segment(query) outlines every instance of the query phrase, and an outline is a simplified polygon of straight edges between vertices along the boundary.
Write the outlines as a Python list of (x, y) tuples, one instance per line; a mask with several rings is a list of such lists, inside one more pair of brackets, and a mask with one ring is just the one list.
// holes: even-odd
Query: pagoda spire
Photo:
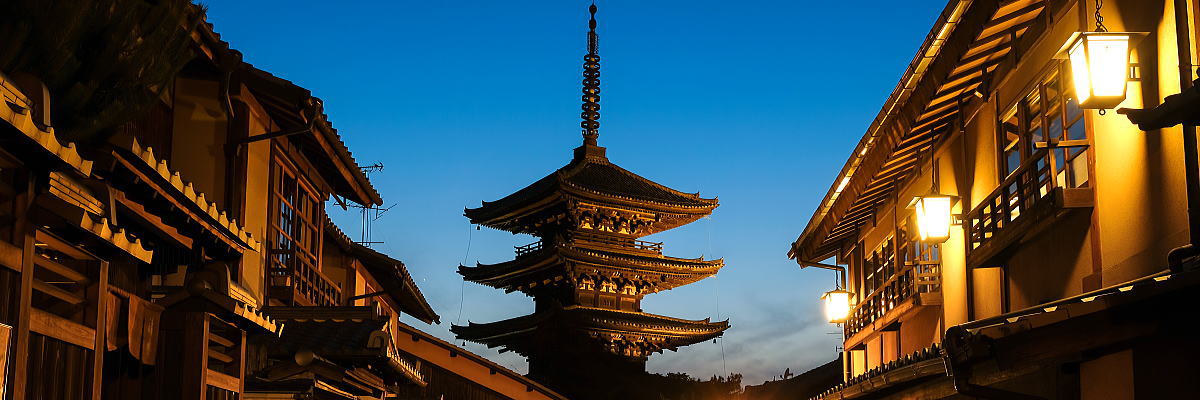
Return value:
[(585, 146), (597, 146), (599, 124), (600, 66), (600, 58), (598, 54), (598, 36), (595, 29), (597, 24), (595, 17), (597, 8), (594, 2), (589, 8), (590, 16), (587, 48), (588, 52), (584, 57), (584, 71), (582, 104), (581, 125)]

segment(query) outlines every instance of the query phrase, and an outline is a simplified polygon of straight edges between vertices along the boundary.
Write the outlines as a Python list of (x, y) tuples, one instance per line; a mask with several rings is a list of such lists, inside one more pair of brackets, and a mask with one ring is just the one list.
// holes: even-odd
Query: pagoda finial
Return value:
[(590, 16), (587, 48), (588, 52), (584, 58), (584, 70), (582, 106), (582, 119), (581, 126), (585, 145), (597, 146), (599, 123), (600, 68), (598, 50), (598, 36), (595, 30), (597, 23), (595, 17), (597, 9), (594, 1), (589, 8)]

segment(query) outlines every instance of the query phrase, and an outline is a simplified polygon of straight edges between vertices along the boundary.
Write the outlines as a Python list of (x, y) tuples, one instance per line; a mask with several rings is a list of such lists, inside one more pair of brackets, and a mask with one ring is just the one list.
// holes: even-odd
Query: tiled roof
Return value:
[[(922, 349), (890, 362), (871, 369), (862, 374), (850, 378), (847, 382), (839, 384), (812, 398), (812, 400), (839, 398), (845, 398), (840, 394), (848, 389), (863, 389), (857, 391), (868, 391), (873, 390), (878, 386), (890, 385), (904, 381), (946, 372), (941, 365), (942, 350), (938, 344), (933, 344), (932, 346)], [(925, 367), (918, 371), (914, 371), (910, 374), (890, 374), (901, 370), (915, 367)], [(871, 388), (855, 387), (863, 384), (873, 385)]]
[(562, 170), (562, 181), (579, 188), (601, 194), (657, 203), (689, 207), (708, 207), (716, 204), (716, 199), (704, 199), (695, 194), (683, 193), (651, 181), (609, 162), (586, 162), (577, 167)]
[[(321, 102), (321, 100), (312, 95), (310, 91), (286, 79), (281, 78), (241, 60), (237, 68), (248, 78), (245, 83), (255, 92), (256, 97), (263, 96), (262, 103), (271, 103), (266, 97), (276, 97), (263, 92), (268, 91), (285, 94), (275, 99), (285, 108), (284, 112), (291, 115), (283, 116), (278, 113), (272, 113), (272, 117), (285, 119), (288, 121), (276, 121), (304, 125), (299, 112), (304, 109), (304, 103), (311, 101)], [(348, 183), (360, 185), (367, 193), (368, 198), (361, 201), (378, 205), (383, 203), (380, 195), (360, 168), (350, 151), (326, 115), (322, 113), (313, 117), (322, 123), (316, 124), (319, 132), (331, 146), (335, 157), (347, 167), (354, 182)], [(205, 20), (200, 25), (200, 36), (208, 43), (214, 46), (218, 52), (233, 53), (240, 59), (240, 53), (230, 47), (229, 43), (221, 39), (221, 35), (215, 31), (213, 25)], [(344, 196), (353, 198), (348, 193), (339, 193)]]
[(426, 323), (440, 323), (440, 317), (431, 307), (408, 271), (403, 262), (353, 241), (326, 215), (325, 225), (327, 234), (334, 239), (335, 243), (345, 251), (358, 258), (369, 270), (375, 280), (385, 286), (384, 290), (393, 290), (398, 289), (406, 291), (406, 296), (393, 296), (404, 312)]
[[(522, 210), (537, 204), (545, 203), (547, 198), (569, 196), (605, 204), (612, 204), (620, 206), (632, 206), (653, 210), (670, 210), (677, 213), (693, 216), (688, 222), (712, 212), (720, 202), (715, 198), (703, 198), (697, 193), (686, 193), (672, 189), (624, 169), (612, 163), (603, 155), (605, 148), (584, 146), (576, 150), (576, 156), (570, 163), (541, 179), (507, 196), (492, 202), (483, 202), (480, 207), (467, 209), (463, 213), (475, 223), (499, 229), (521, 229), (512, 226), (512, 221), (521, 217)], [(593, 153), (584, 157), (589, 150)]]
[(180, 194), (194, 205), (204, 215), (210, 218), (209, 223), (219, 227), (227, 236), (237, 239), (240, 244), (255, 251), (261, 251), (261, 244), (234, 219), (230, 219), (226, 211), (218, 209), (215, 202), (209, 202), (204, 193), (197, 191), (192, 183), (184, 181), (179, 172), (171, 171), (165, 159), (157, 159), (151, 146), (143, 147), (133, 138), (128, 150), (134, 154), (137, 160), (142, 162), (143, 166), (153, 170), (164, 180)]
[(84, 176), (90, 176), (93, 162), (83, 159), (78, 152), (74, 143), (62, 144), (57, 140), (53, 126), (41, 127), (35, 123), (33, 117), (33, 102), (4, 74), (0, 72), (0, 99), (4, 104), (0, 105), (0, 119), (7, 122), (47, 152), (55, 156)]

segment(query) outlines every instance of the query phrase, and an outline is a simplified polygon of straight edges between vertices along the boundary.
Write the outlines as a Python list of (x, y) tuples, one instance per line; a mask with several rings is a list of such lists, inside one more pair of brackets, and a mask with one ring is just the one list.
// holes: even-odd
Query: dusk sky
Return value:
[[(730, 320), (732, 327), (718, 343), (705, 342), (650, 358), (650, 372), (685, 372), (699, 378), (742, 372), (745, 384), (756, 384), (784, 371), (801, 372), (836, 358), (841, 330), (823, 321), (818, 297), (835, 284), (832, 271), (800, 268), (785, 254), (895, 84), (946, 2), (942, 0), (853, 2), (845, 1), (612, 1), (598, 1), (602, 88), (600, 141), (615, 164), (675, 189), (720, 198), (721, 205), (710, 218), (644, 239), (665, 242), (665, 255), (725, 259), (726, 267), (714, 278), (644, 298), (645, 312), (692, 319)], [(406, 317), (405, 322), (450, 340), (450, 324), (495, 321), (533, 312), (531, 298), (463, 281), (455, 271), (459, 263), (494, 263), (513, 259), (513, 247), (536, 239), (469, 225), (462, 209), (503, 197), (565, 165), (581, 141), (579, 125), (581, 76), (589, 1), (204, 1), (216, 30), (252, 64), (309, 89), (325, 101), (325, 110), (360, 164), (383, 163), (386, 169), (370, 177), (391, 209), (374, 224), (373, 239), (386, 242), (373, 247), (404, 262), (443, 322), (432, 327)], [(527, 370), (521, 357), (468, 342), (466, 348), (520, 372)], [(334, 220), (356, 239), (360, 225), (358, 212), (329, 208)]]

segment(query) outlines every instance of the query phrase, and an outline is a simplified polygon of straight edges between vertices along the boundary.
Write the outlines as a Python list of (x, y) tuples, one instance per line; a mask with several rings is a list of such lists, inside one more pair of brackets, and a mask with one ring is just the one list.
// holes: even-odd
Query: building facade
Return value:
[[(844, 323), (844, 381), (818, 398), (939, 398), (963, 395), (985, 398), (1191, 398), (1200, 393), (1188, 373), (1199, 348), (1185, 339), (1196, 327), (1197, 274), (1190, 272), (1198, 224), (1189, 221), (1189, 203), (1196, 204), (1194, 155), (1196, 102), (1191, 102), (1197, 47), (1197, 2), (1190, 0), (1087, 1), (1047, 0), (952, 0), (945, 8), (901, 80), (827, 192), (788, 255), (803, 266), (844, 268), (851, 306)], [(1111, 32), (1136, 32), (1124, 102), (1108, 111), (1081, 107), (1075, 84), (1079, 72), (1065, 56), (1064, 46), (1075, 32), (1098, 31), (1097, 23)], [(952, 224), (945, 239), (922, 240), (920, 199), (948, 196), (953, 207), (942, 219)], [(1174, 122), (1157, 124), (1147, 120), (1170, 114)]]
[[(37, 39), (1, 48), (0, 92), (0, 292), (0, 399), (563, 399), (560, 395), (524, 377), (400, 322), (401, 313), (429, 325), (439, 320), (402, 263), (349, 238), (327, 217), (326, 205), (380, 205), (383, 201), (322, 111), (322, 102), (306, 89), (248, 64), (204, 20), (203, 9), (185, 2), (116, 2), (107, 9), (38, 10), (19, 1), (5, 5), (0, 27), (6, 38), (66, 37), (60, 47), (39, 46)], [(73, 45), (106, 30), (142, 32), (137, 39), (167, 45), (151, 51), (131, 46), (115, 61)], [(151, 78), (136, 74), (90, 81), (46, 66), (38, 60), (70, 60), (64, 66), (112, 65), (82, 74), (93, 77), (116, 71), (163, 71), (162, 76), (139, 88), (128, 83)], [(178, 66), (126, 63), (169, 59), (170, 49), (180, 50)], [(139, 107), (107, 107), (148, 93), (148, 101)], [(126, 21), (105, 12), (137, 16)]]

